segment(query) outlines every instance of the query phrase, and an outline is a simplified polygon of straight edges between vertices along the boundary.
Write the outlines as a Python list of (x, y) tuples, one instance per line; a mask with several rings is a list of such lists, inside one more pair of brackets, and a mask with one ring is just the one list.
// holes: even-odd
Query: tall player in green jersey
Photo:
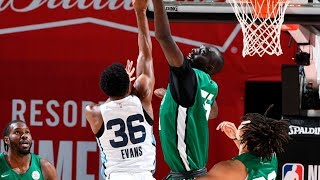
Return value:
[(155, 35), (164, 53), (170, 67), (170, 78), (168, 87), (165, 95), (163, 98), (160, 109), (160, 137), (164, 158), (171, 170), (167, 179), (192, 179), (206, 174), (206, 165), (208, 157), (208, 144), (209, 140), (208, 125), (208, 120), (217, 116), (218, 107), (215, 101), (218, 93), (218, 87), (216, 83), (212, 81), (210, 76), (218, 72), (223, 68), (224, 62), (223, 58), (219, 50), (214, 47), (203, 46), (193, 49), (186, 58), (181, 51), (173, 39), (171, 35), (168, 18), (163, 6), (163, 0), (153, 0), (154, 10)]
[(221, 162), (217, 164), (210, 170), (206, 176), (198, 179), (199, 180), (271, 180), (275, 180), (277, 175), (278, 163), (276, 154), (282, 152), (284, 145), (288, 143), (289, 139), (288, 130), (289, 132), (289, 123), (285, 120), (277, 120), (255, 113), (249, 113), (242, 117), (242, 122), (237, 129), (233, 123), (225, 121), (219, 124), (217, 128), (224, 132), (231, 140), (232, 138), (239, 150), (239, 155), (230, 160)]
[(55, 167), (47, 160), (43, 158), (41, 158), (37, 155), (30, 153), (30, 149), (32, 145), (32, 139), (30, 131), (28, 127), (24, 121), (19, 120), (15, 120), (8, 123), (8, 124), (4, 130), (3, 134), (4, 148), (6, 152), (0, 154), (0, 179), (9, 180), (29, 180), (33, 179), (38, 180), (57, 180), (57, 176)]

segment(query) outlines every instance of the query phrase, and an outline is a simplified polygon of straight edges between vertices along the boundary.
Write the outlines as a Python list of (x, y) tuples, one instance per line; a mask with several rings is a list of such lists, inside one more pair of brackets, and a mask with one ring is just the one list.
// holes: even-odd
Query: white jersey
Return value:
[(96, 135), (97, 142), (101, 152), (101, 158), (104, 170), (104, 175), (108, 177), (111, 173), (128, 172), (137, 173), (154, 171), (155, 167), (155, 155), (156, 151), (155, 146), (155, 142), (153, 134), (152, 126), (148, 123), (144, 113), (140, 99), (138, 97), (130, 95), (122, 99), (114, 101), (106, 102), (100, 106), (100, 108), (104, 122), (102, 127)]

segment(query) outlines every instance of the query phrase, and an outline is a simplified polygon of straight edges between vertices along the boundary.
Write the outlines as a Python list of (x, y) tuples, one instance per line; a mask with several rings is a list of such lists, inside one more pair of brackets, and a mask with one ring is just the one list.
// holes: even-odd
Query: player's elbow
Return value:
[[(152, 62), (153, 58), (152, 60), (152, 55), (151, 51), (147, 50), (143, 50), (145, 51), (140, 51), (140, 53), (139, 53), (137, 61), (142, 61), (146, 63)], [(148, 66), (150, 66), (149, 63)]]
[(94, 115), (93, 111), (94, 113), (93, 107), (94, 109), (94, 104), (90, 104), (92, 105), (87, 105), (85, 109), (85, 114), (86, 118), (88, 121), (93, 118)]
[(165, 44), (165, 43), (173, 41), (172, 36), (169, 34), (157, 33), (156, 31), (155, 36), (156, 38), (159, 43), (162, 44), (162, 43)]
[(218, 114), (218, 106), (216, 102), (217, 101), (215, 101), (211, 108), (209, 116), (209, 119), (212, 119), (217, 118)]
[(92, 112), (92, 110), (94, 105), (92, 103), (91, 105), (87, 105), (85, 109), (85, 112), (86, 114)]
[(210, 112), (209, 119), (213, 119), (217, 118), (218, 114), (218, 111), (212, 109)]

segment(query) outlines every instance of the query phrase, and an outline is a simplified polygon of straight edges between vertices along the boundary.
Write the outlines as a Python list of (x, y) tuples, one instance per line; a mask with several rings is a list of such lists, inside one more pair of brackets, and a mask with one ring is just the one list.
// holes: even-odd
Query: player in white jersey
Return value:
[[(135, 12), (139, 31), (138, 32), (139, 55), (137, 59), (136, 74), (136, 79), (132, 76), (135, 69), (132, 61), (127, 61), (127, 66), (125, 67), (119, 63), (115, 63), (108, 67), (101, 75), (100, 84), (102, 90), (109, 98), (106, 102), (100, 105), (93, 105), (87, 106), (85, 111), (86, 117), (97, 140), (98, 145), (101, 151), (101, 158), (103, 166), (103, 175), (108, 179), (130, 180), (137, 179), (154, 179), (152, 173), (155, 169), (155, 142), (152, 129), (153, 119), (153, 110), (151, 102), (155, 82), (152, 55), (152, 47), (148, 24), (146, 16), (147, 0), (139, 1), (133, 0), (133, 5)], [(131, 88), (131, 81), (135, 81)]]

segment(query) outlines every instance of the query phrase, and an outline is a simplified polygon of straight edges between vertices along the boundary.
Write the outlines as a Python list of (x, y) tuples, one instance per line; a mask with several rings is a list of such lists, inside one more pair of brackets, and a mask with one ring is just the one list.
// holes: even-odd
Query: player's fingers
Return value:
[(135, 68), (133, 67), (130, 72), (130, 74), (129, 72), (130, 76), (132, 76), (135, 70)]
[(237, 128), (235, 126), (231, 124), (227, 124), (226, 126), (231, 129), (234, 130)]
[(229, 124), (234, 128), (237, 129), (237, 128), (234, 123)]
[(155, 89), (154, 92), (155, 96), (156, 95), (160, 94), (160, 89)]
[(131, 69), (133, 65), (133, 61), (130, 60), (130, 67)]
[(128, 59), (126, 64), (126, 68), (129, 68), (130, 64), (130, 60)]
[(220, 130), (223, 123), (222, 121), (217, 127), (216, 130)]
[(228, 128), (227, 124), (224, 124), (222, 127), (222, 131), (224, 132), (228, 131), (229, 128)]
[(159, 89), (155, 89), (154, 92), (155, 95), (160, 98), (163, 98), (166, 92), (166, 89), (164, 88), (157, 88)]
[(224, 125), (225, 127), (226, 121), (221, 122), (217, 127), (216, 130), (219, 130), (223, 128)]
[(230, 130), (231, 131), (235, 131), (237, 129), (235, 128), (230, 124), (229, 123), (224, 125), (226, 126), (223, 128)]
[(126, 67), (129, 71), (132, 67), (133, 63), (134, 62), (128, 59), (127, 62), (127, 66)]
[(220, 130), (223, 132), (225, 132), (226, 128), (225, 129), (226, 124), (224, 122), (222, 125), (221, 123)]
[(232, 127), (236, 132), (238, 129), (234, 124)]
[(233, 124), (235, 123), (233, 123), (226, 121), (224, 122), (224, 126), (233, 127), (231, 128), (235, 128), (237, 127)]
[(221, 129), (222, 125), (226, 122), (224, 120), (223, 122), (219, 123), (216, 129), (218, 130)]

